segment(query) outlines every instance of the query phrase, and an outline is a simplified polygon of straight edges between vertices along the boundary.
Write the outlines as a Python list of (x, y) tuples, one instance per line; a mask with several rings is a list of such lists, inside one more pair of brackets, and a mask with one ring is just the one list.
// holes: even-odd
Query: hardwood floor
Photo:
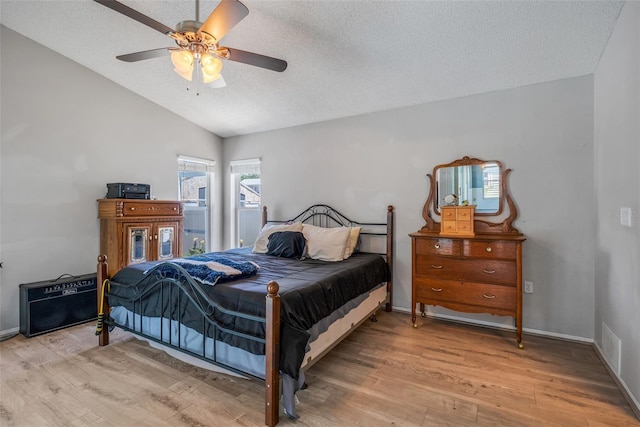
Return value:
[[(514, 333), (428, 319), (419, 319), (419, 328), (414, 330), (408, 314), (380, 312), (376, 323), (367, 322), (307, 372), (308, 389), (298, 392), (300, 419), (295, 422), (282, 417), (279, 425), (320, 426), (640, 426), (632, 411), (590, 345), (525, 335), (525, 350), (517, 350)], [(28, 339), (20, 335), (0, 343), (0, 426), (46, 426), (263, 426), (263, 384), (228, 376), (185, 364), (119, 330), (112, 333), (110, 346), (99, 348), (94, 334), (95, 324), (90, 323)]]

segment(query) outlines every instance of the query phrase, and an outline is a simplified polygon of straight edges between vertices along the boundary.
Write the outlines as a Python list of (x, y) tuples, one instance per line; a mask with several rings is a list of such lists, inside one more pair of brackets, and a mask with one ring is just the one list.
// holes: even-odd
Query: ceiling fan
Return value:
[(204, 22), (199, 22), (199, 0), (196, 0), (196, 19), (182, 21), (177, 24), (175, 30), (115, 0), (94, 0), (94, 1), (143, 24), (166, 35), (174, 40), (177, 46), (155, 49), (120, 55), (115, 58), (127, 62), (134, 62), (163, 56), (169, 54), (177, 74), (189, 81), (194, 80), (209, 83), (214, 87), (221, 87), (226, 86), (221, 76), (222, 60), (234, 61), (278, 72), (284, 71), (287, 67), (287, 62), (280, 59), (219, 45), (220, 40), (236, 25), (249, 14), (249, 9), (238, 0), (222, 0)]

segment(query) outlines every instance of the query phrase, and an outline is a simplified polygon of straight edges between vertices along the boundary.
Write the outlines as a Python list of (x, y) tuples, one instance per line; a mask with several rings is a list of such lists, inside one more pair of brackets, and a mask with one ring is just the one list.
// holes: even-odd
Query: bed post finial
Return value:
[(265, 352), (266, 358), (265, 383), (265, 424), (268, 426), (275, 426), (279, 420), (279, 401), (280, 397), (279, 384), (280, 332), (280, 302), (279, 287), (278, 283), (274, 281), (270, 281), (267, 285), (266, 308), (266, 321)]
[(279, 290), (279, 286), (277, 282), (273, 281), (270, 281), (267, 285), (267, 289), (268, 297), (273, 297), (277, 296)]
[(262, 209), (262, 227), (264, 227), (266, 225), (267, 221), (267, 206), (263, 206)]

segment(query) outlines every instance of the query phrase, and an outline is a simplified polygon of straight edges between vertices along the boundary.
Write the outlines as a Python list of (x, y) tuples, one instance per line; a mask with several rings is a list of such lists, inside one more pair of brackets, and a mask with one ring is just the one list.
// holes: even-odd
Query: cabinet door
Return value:
[(170, 221), (172, 222), (165, 222), (157, 223), (155, 226), (153, 238), (155, 249), (155, 259), (160, 260), (167, 260), (179, 256), (178, 246), (179, 240), (178, 234), (180, 231), (178, 222)]
[(151, 260), (151, 252), (152, 228), (150, 224), (125, 224), (125, 266), (128, 265), (147, 261)]

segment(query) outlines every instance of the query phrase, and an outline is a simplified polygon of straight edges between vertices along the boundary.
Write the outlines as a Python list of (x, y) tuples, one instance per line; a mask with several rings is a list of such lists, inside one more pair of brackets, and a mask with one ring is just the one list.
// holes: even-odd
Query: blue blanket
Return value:
[(250, 261), (235, 261), (216, 253), (207, 253), (190, 257), (171, 259), (170, 263), (178, 265), (187, 271), (191, 277), (203, 284), (214, 285), (219, 282), (224, 282), (252, 276), (256, 274), (259, 269), (258, 265)]

